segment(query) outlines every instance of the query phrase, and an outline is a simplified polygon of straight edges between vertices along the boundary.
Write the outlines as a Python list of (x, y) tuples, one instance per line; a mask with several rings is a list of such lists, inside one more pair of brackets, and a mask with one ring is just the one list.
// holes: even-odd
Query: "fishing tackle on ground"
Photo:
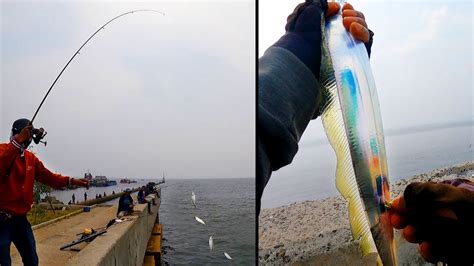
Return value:
[[(134, 10), (123, 13), (113, 18), (108, 21), (94, 32), (79, 48), (73, 55), (65, 65), (51, 85), (41, 102), (33, 116), (31, 120), (31, 124), (32, 124), (45, 101), (54, 86), (60, 77), (71, 62), (80, 52), (83, 47), (100, 31), (104, 29), (109, 24), (117, 19), (126, 15), (138, 12), (151, 12), (158, 13), (164, 16), (164, 13), (156, 10), (148, 9), (140, 9), (138, 10)], [(46, 146), (46, 142), (41, 141), (46, 135), (41, 133), (46, 131), (42, 128), (36, 132), (36, 137), (33, 138), (36, 144), (40, 142), (44, 143)]]
[[(349, 218), (354, 239), (360, 239), (360, 245), (364, 255), (378, 254), (376, 263), (386, 265), (397, 265), (393, 230), (388, 219), (387, 207), (390, 201), (387, 161), (386, 156), (382, 123), (376, 89), (366, 49), (363, 43), (355, 39), (343, 26), (341, 9), (339, 13), (326, 21), (323, 48), (324, 53), (321, 72), (321, 79), (325, 88), (325, 97), (326, 103), (321, 117), (327, 136), (337, 156), (336, 186), (345, 199), (349, 201)], [(341, 1), (341, 6), (345, 3)]]

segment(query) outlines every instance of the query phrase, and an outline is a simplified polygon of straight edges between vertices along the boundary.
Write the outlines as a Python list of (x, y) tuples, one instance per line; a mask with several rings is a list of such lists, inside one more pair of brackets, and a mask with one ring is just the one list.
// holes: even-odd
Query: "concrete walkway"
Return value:
[[(90, 212), (80, 214), (64, 219), (52, 224), (33, 231), (35, 236), (38, 256), (40, 265), (64, 265), (74, 256), (79, 253), (76, 251), (72, 251), (68, 249), (62, 251), (58, 248), (80, 237), (75, 235), (84, 231), (84, 228), (97, 228), (104, 227), (109, 221), (115, 217), (117, 209), (116, 205), (109, 207), (98, 207), (92, 208)], [(21, 257), (12, 243), (11, 254), (13, 265), (22, 265)], [(71, 248), (81, 250), (89, 244), (86, 243), (81, 243)]]

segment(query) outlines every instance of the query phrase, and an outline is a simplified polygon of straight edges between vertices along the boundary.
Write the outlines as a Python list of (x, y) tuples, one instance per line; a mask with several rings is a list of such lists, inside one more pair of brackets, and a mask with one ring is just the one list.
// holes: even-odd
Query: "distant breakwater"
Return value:
[[(109, 201), (113, 200), (121, 196), (126, 192), (119, 192), (114, 194), (113, 194), (101, 197), (101, 198), (87, 200), (87, 201), (78, 202), (76, 205), (92, 206), (93, 205), (105, 203)], [(136, 192), (140, 190), (140, 187), (137, 188), (131, 189), (130, 188), (130, 193), (132, 193)]]

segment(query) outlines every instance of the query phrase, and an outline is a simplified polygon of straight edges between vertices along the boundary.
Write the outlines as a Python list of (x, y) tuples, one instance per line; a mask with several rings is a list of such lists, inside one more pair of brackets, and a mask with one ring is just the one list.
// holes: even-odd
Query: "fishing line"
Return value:
[(79, 48), (73, 55), (66, 64), (60, 72), (52, 84), (44, 97), (41, 102), (31, 120), (30, 119), (31, 123), (32, 124), (43, 104), (54, 86), (62, 74), (74, 58), (78, 55), (80, 51), (98, 32), (102, 30), (110, 23), (117, 19), (126, 15), (131, 14), (137, 12), (151, 12), (158, 13), (164, 16), (165, 14), (162, 12), (156, 10), (148, 9), (140, 9), (138, 10), (134, 10), (123, 13), (113, 18), (108, 21), (94, 32)]

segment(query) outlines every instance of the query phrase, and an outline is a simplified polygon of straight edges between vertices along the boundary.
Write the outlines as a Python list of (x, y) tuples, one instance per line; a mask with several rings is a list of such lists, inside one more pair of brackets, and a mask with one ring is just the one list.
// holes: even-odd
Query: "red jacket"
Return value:
[[(11, 143), (5, 144), (0, 144), (0, 210), (15, 215), (25, 215), (31, 208), (33, 201), (33, 186), (35, 180), (55, 188), (59, 188), (67, 186), (69, 182), (69, 177), (64, 176), (50, 172), (34, 154), (28, 151), (24, 151), (24, 157), (20, 157), (20, 150)], [(12, 165), (10, 172), (9, 177), (6, 176), (8, 169)]]

